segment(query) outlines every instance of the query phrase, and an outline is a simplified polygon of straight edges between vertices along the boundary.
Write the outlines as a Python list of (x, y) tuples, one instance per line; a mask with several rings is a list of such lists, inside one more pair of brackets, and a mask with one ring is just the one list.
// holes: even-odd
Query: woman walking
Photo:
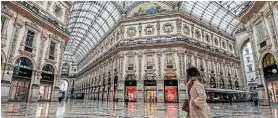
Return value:
[(200, 71), (195, 67), (191, 67), (187, 69), (187, 85), (189, 104), (189, 114), (190, 118), (211, 118), (211, 114), (210, 109), (206, 101), (207, 95), (206, 97), (205, 89), (203, 83), (204, 82), (201, 76), (200, 75)]

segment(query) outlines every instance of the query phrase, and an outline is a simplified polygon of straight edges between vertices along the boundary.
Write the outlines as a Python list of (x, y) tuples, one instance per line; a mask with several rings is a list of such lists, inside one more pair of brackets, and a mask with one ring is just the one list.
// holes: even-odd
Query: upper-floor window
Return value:
[(29, 30), (27, 33), (27, 38), (26, 39), (25, 46), (24, 50), (30, 52), (32, 52), (33, 42), (35, 33)]
[(2, 16), (1, 17), (1, 34), (3, 32), (3, 28), (6, 18)]
[(127, 58), (129, 59), (127, 60), (128, 62), (128, 70), (134, 70), (134, 57), (131, 56)]
[(54, 8), (54, 12), (57, 17), (60, 18), (61, 18), (63, 14), (63, 10), (61, 6), (59, 4), (55, 4)]
[(247, 57), (247, 62), (250, 62), (250, 57)]
[(50, 59), (54, 60), (55, 48), (55, 43), (53, 42), (51, 42), (50, 46), (49, 55), (49, 59)]
[(214, 40), (215, 45), (218, 46), (218, 39), (216, 37)]
[(169, 68), (174, 68), (174, 62), (173, 55), (169, 54), (167, 55), (166, 56), (166, 65), (167, 63), (166, 67)]
[(62, 75), (65, 76), (69, 76), (69, 72), (70, 66), (68, 63), (64, 63), (62, 66)]
[(224, 48), (226, 48), (226, 46), (225, 42), (222, 42), (223, 49)]
[(263, 23), (261, 20), (258, 24), (256, 24), (257, 35), (260, 42), (261, 41), (265, 40), (265, 33)]
[(249, 54), (249, 50), (247, 49), (245, 49), (245, 53), (248, 54)]
[(210, 39), (209, 35), (206, 35), (205, 39), (206, 37), (206, 42), (209, 43), (210, 43)]
[(153, 59), (152, 55), (148, 55), (147, 58), (147, 69), (153, 69), (154, 62)]
[(252, 72), (253, 68), (252, 70), (252, 64), (247, 65), (248, 68), (248, 72)]

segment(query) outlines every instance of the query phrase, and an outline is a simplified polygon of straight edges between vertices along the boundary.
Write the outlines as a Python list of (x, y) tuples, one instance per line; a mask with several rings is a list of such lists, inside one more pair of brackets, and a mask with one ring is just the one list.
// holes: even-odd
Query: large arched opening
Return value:
[(265, 80), (268, 90), (270, 102), (277, 103), (278, 103), (278, 93), (277, 95), (278, 91), (278, 68), (276, 63), (276, 59), (273, 54), (268, 53), (264, 56), (262, 64), (263, 66), (263, 71)]
[(27, 102), (28, 98), (29, 90), (32, 76), (33, 64), (30, 59), (29, 59), (25, 57), (21, 57), (17, 59), (14, 66), (12, 78), (11, 85), (9, 93), (9, 101), (18, 101)]
[(250, 38), (248, 38), (243, 41), (241, 46), (240, 49), (240, 53), (241, 61), (243, 62), (241, 66), (242, 66), (243, 70), (243, 75), (245, 79), (244, 80), (246, 86), (244, 87), (249, 88), (250, 94), (249, 98), (253, 98), (257, 96), (256, 85), (257, 87), (257, 79), (255, 65), (254, 51), (253, 47), (254, 47), (251, 41), (250, 42)]
[(54, 81), (54, 70), (53, 66), (49, 65), (51, 64), (47, 64), (44, 66), (43, 67), (41, 75), (42, 77), (40, 81), (39, 100), (42, 101), (50, 101), (51, 97), (52, 90)]

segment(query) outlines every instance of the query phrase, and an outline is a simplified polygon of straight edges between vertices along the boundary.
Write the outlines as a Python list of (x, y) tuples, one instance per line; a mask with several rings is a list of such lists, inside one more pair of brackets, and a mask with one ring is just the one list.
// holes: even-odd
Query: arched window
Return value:
[(216, 88), (215, 78), (213, 76), (210, 80), (210, 87), (212, 88)]
[(54, 70), (52, 66), (48, 64), (44, 66), (42, 70), (44, 72), (50, 74), (54, 74)]
[(145, 56), (147, 57), (147, 61), (146, 59), (147, 63), (146, 62), (147, 65), (147, 69), (153, 69), (154, 63), (153, 57), (154, 56), (150, 55)]
[(133, 56), (129, 56), (127, 60), (127, 64), (128, 62), (127, 66), (128, 70), (134, 70), (134, 57)]
[(276, 63), (275, 57), (271, 54), (269, 52), (268, 55), (267, 53), (263, 59), (263, 66), (264, 68), (274, 64)]
[(33, 66), (32, 62), (27, 58), (25, 57), (21, 57), (17, 59), (14, 66), (13, 75), (15, 76), (28, 77), (32, 77), (32, 72)]
[(15, 64), (15, 68), (16, 67), (22, 68), (29, 69), (31, 70), (33, 67), (32, 63), (28, 58), (24, 57), (20, 57), (20, 58), (16, 60)]
[(62, 66), (62, 76), (69, 76), (69, 72), (70, 66), (68, 63), (64, 63)]
[(172, 54), (167, 54), (166, 57), (166, 68), (174, 68), (174, 59)]

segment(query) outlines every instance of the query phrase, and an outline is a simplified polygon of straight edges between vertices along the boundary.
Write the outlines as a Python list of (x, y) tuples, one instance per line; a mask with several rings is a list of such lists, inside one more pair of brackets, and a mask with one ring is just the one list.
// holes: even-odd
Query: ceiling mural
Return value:
[(163, 12), (172, 11), (172, 9), (168, 6), (163, 3), (159, 2), (145, 2), (147, 3), (143, 3), (138, 6), (131, 11), (127, 16), (128, 17), (135, 17), (139, 16), (148, 15), (158, 14)]

